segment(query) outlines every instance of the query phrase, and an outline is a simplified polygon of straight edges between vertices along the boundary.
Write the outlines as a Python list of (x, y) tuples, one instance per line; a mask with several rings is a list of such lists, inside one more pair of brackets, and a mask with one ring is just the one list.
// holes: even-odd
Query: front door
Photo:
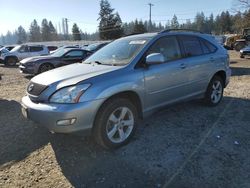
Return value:
[(180, 48), (176, 37), (172, 36), (167, 36), (169, 37), (164, 37), (155, 42), (148, 51), (147, 55), (154, 53), (161, 53), (165, 59), (165, 63), (159, 64), (151, 65), (146, 69), (144, 71), (145, 84), (146, 92), (146, 110), (150, 110), (157, 107), (167, 104), (184, 97), (189, 94), (186, 89), (186, 84), (188, 77), (187, 70), (187, 66), (184, 59), (182, 59)]
[(30, 55), (30, 54), (28, 46), (24, 45), (19, 49), (18, 54), (19, 52), (18, 57), (18, 58), (21, 62), (21, 60), (26, 58), (31, 56)]
[(84, 51), (80, 50), (75, 50), (71, 51), (65, 54), (62, 58), (63, 62), (62, 60), (62, 65), (68, 65), (74, 63), (81, 62), (85, 56), (84, 53)]

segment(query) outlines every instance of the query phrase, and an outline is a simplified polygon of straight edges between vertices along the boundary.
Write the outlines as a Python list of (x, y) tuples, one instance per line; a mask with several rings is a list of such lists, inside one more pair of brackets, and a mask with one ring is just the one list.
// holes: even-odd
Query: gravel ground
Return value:
[(188, 188), (250, 187), (250, 147), (250, 59), (239, 59), (237, 52), (230, 52), (231, 58), (231, 65), (233, 73), (230, 84), (225, 91), (225, 97), (221, 104), (214, 108), (205, 107), (199, 100), (175, 105), (158, 112), (151, 117), (141, 122), (137, 133), (130, 144), (113, 152), (106, 151), (95, 145), (91, 139), (77, 135), (50, 134), (47, 130), (23, 118), (20, 109), (20, 101), (25, 92), (25, 88), (30, 78), (20, 74), (17, 67), (10, 68), (0, 65), (0, 73), (4, 74), (0, 84), (0, 187), (98, 187), (102, 188), (111, 187), (117, 188), (122, 187), (155, 187)]

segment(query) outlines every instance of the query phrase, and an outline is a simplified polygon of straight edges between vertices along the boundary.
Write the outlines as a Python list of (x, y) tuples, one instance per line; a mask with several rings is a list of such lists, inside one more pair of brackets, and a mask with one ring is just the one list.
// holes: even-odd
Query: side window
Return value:
[(214, 45), (209, 42), (205, 40), (201, 39), (201, 43), (203, 50), (204, 53), (206, 54), (210, 53), (214, 53), (217, 49)]
[(84, 51), (70, 51), (72, 52), (68, 52), (65, 56), (66, 57), (82, 57), (84, 55), (83, 52)]
[(30, 52), (38, 52), (43, 50), (43, 47), (39, 46), (30, 46)]
[(160, 53), (164, 56), (165, 60), (165, 61), (169, 61), (181, 58), (181, 54), (177, 39), (173, 36), (169, 36), (171, 37), (165, 37), (161, 38), (152, 45), (147, 53), (147, 55), (154, 53)]
[(28, 46), (22, 46), (19, 50), (20, 53), (24, 53), (29, 51), (28, 48)]
[(182, 42), (186, 57), (190, 57), (195, 56), (202, 55), (203, 53), (201, 45), (197, 37), (191, 36), (181, 36), (180, 38)]

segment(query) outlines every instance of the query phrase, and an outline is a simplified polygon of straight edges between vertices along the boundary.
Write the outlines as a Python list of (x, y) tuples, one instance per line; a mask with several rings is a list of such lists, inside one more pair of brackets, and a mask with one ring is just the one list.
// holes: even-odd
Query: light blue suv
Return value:
[(169, 104), (189, 99), (198, 98), (203, 98), (206, 104), (210, 106), (215, 106), (220, 103), (223, 96), (223, 91), (229, 82), (231, 71), (229, 67), (229, 57), (226, 50), (219, 44), (215, 40), (212, 36), (193, 31), (183, 31), (168, 30), (158, 33), (142, 34), (125, 37), (114, 41), (95, 53), (82, 63), (75, 64), (55, 69), (39, 75), (33, 78), (30, 82), (27, 88), (27, 95), (22, 98), (22, 111), (24, 116), (46, 127), (51, 131), (61, 133), (70, 133), (78, 131), (90, 131), (97, 142), (106, 148), (116, 148), (126, 144), (133, 135), (136, 129), (137, 123), (139, 118), (143, 118), (158, 109)]

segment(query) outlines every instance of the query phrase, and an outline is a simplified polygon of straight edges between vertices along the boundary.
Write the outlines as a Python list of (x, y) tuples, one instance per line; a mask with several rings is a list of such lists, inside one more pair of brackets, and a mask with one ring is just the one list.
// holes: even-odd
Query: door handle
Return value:
[(187, 68), (186, 67), (186, 64), (182, 63), (181, 65), (180, 63), (180, 68), (183, 69)]

